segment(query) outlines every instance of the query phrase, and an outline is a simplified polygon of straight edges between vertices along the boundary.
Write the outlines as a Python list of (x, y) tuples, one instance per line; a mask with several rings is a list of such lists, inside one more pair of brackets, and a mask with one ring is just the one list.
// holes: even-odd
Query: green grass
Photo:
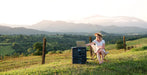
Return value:
[[(22, 68), (30, 67), (32, 65), (41, 64), (41, 60), (42, 62), (41, 58), (43, 57), (39, 56), (26, 56), (28, 57), (23, 57), (11, 58), (7, 58), (7, 60), (4, 60), (0, 62), (0, 71), (7, 71), (15, 69)], [(68, 51), (64, 51), (64, 54), (54, 54), (46, 55), (46, 63), (51, 63), (54, 62), (52, 63), (60, 61), (64, 59), (64, 61), (69, 59), (70, 57), (71, 59), (71, 54), (69, 50)]]
[[(97, 74), (104, 75), (146, 75), (147, 73), (147, 58), (147, 50), (143, 50), (145, 51), (134, 51), (136, 52), (128, 51), (126, 52), (120, 51), (120, 53), (111, 53), (107, 55), (106, 57), (107, 61), (100, 65), (99, 65), (97, 60), (93, 60), (87, 59), (88, 63), (84, 64), (72, 64), (71, 57), (71, 53), (68, 53), (71, 51), (61, 54), (57, 54), (47, 55), (46, 58), (46, 64), (42, 65), (40, 64), (41, 62), (41, 57), (37, 56), (21, 57), (19, 58), (23, 60), (24, 61), (20, 63), (19, 59), (16, 64), (16, 58), (11, 61), (9, 60), (1, 62), (0, 64), (3, 65), (7, 63), (7, 65), (0, 67), (7, 67), (11, 64), (21, 66), (19, 67), (13, 68), (13, 67), (7, 71), (0, 72), (0, 75), (56, 75), (54, 74), (59, 75), (99, 75)], [(27, 65), (24, 63), (27, 63), (28, 64), (27, 60), (33, 61), (28, 63), (39, 62), (38, 63), (32, 64), (25, 66), (23, 65)], [(120, 50), (112, 50), (112, 52), (116, 52)], [(88, 52), (88, 56), (89, 58), (89, 54)]]
[(116, 44), (110, 44), (105, 46), (106, 50), (109, 50), (116, 49)]
[(140, 51), (147, 50), (147, 46), (142, 46), (144, 47), (134, 48), (130, 50), (132, 51)]
[(127, 46), (137, 46), (138, 47), (147, 46), (147, 38), (140, 38), (142, 39), (138, 39), (133, 41), (128, 41), (126, 42)]
[[(126, 43), (129, 45), (143, 45), (133, 49), (125, 51), (123, 49), (119, 50), (113, 49), (109, 50), (109, 54), (106, 57), (107, 60), (103, 63), (104, 64), (99, 65), (97, 60), (93, 60), (87, 59), (88, 63), (84, 64), (72, 64), (72, 60), (71, 51), (69, 50), (64, 51), (62, 54), (47, 54), (46, 57), (46, 61), (45, 59), (46, 64), (42, 65), (41, 64), (41, 56), (31, 56), (15, 58), (11, 58), (7, 60), (0, 61), (0, 75), (147, 75), (147, 54), (147, 50), (146, 46), (147, 42), (144, 42), (143, 40), (147, 41), (147, 38), (142, 38), (144, 39), (138, 39), (140, 43), (136, 43), (137, 41), (138, 40), (131, 41), (133, 42), (129, 41)], [(88, 50), (87, 54), (87, 58), (90, 58), (89, 54), (90, 54)], [(108, 47), (111, 48), (112, 45)], [(138, 50), (133, 50), (136, 49)], [(142, 44), (141, 42), (142, 41)]]
[[(139, 39), (131, 41), (126, 41), (127, 48), (128, 47), (132, 46), (139, 47), (147, 46), (147, 38), (142, 38), (140, 39)], [(108, 45), (107, 44), (105, 48), (107, 49), (105, 50), (108, 50), (116, 49), (116, 44), (109, 44)], [(122, 38), (122, 40), (123, 40), (123, 39)]]

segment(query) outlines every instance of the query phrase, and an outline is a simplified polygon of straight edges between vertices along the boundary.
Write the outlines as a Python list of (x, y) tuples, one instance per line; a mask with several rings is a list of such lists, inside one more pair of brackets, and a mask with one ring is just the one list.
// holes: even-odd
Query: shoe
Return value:
[(110, 52), (103, 52), (105, 53), (104, 57)]
[(102, 62), (102, 61), (98, 63), (100, 64), (104, 63)]

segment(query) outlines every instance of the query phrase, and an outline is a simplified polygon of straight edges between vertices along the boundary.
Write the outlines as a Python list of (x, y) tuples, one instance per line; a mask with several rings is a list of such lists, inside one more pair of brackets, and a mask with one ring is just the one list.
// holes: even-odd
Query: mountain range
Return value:
[(76, 23), (71, 23), (63, 21), (52, 21), (44, 20), (40, 22), (29, 27), (28, 28), (40, 30), (51, 32), (85, 32), (90, 33), (102, 31), (109, 33), (145, 33), (147, 32), (147, 28), (143, 28), (135, 26), (118, 26), (112, 25), (108, 26), (96, 25), (92, 24)]
[(99, 25), (109, 26), (113, 25), (122, 27), (126, 26), (127, 28), (129, 26), (147, 28), (147, 22), (141, 19), (135, 17), (123, 16), (119, 16), (111, 17), (98, 15), (94, 15), (94, 16), (87, 17), (82, 19), (76, 20), (71, 21), (71, 22), (78, 23), (85, 23)]
[(93, 33), (103, 31), (107, 33), (114, 33), (118, 34), (131, 33), (147, 33), (147, 23), (144, 21), (140, 19), (132, 17), (118, 16), (120, 17), (110, 17), (100, 16), (96, 15), (98, 16), (93, 16), (86, 18), (80, 20), (67, 22), (68, 21), (58, 21), (44, 20), (38, 23), (34, 24), (30, 26), (24, 27), (17, 27), (13, 28), (5, 26), (0, 25), (0, 34), (48, 34), (57, 32), (64, 33), (82, 33), (80, 34), (87, 33)]
[(10, 28), (12, 27), (4, 26), (0, 25), (0, 34), (6, 34), (4, 35), (9, 34), (9, 35), (14, 34), (23, 34), (27, 35), (36, 34), (48, 34), (48, 32), (42, 31), (31, 29), (26, 28), (22, 27)]

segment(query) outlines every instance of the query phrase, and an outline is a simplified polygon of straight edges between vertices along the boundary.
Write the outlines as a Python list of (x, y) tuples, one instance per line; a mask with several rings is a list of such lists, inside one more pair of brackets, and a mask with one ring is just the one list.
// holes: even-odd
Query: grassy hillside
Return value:
[[(117, 50), (112, 50), (112, 53), (110, 50), (110, 54), (106, 56), (107, 61), (100, 65), (99, 65), (97, 60), (92, 60), (88, 59), (88, 63), (86, 64), (72, 64), (71, 61), (71, 53), (56, 54), (48, 55), (46, 57), (46, 64), (44, 65), (40, 65), (41, 61), (41, 57), (36, 56), (26, 57), (20, 57), (20, 58), (7, 61), (0, 62), (1, 65), (0, 68), (8, 68), (9, 71), (0, 72), (0, 75), (37, 75), (52, 75), (56, 74), (63, 75), (98, 75), (96, 74), (105, 75), (107, 74), (112, 75), (124, 75), (128, 74), (145, 75), (147, 74), (147, 58), (147, 50), (141, 51), (136, 51), (134, 52), (130, 51), (126, 52), (122, 52)], [(25, 61), (28, 60), (30, 61)], [(8, 65), (3, 65), (6, 64)]]
[(127, 46), (137, 46), (138, 47), (147, 46), (147, 38), (143, 38), (136, 40), (132, 41), (128, 41), (126, 42)]
[[(0, 62), (0, 75), (147, 75), (147, 58), (147, 49), (144, 48), (142, 48), (147, 46), (146, 44), (147, 44), (145, 41), (144, 43), (140, 43), (144, 46), (136, 49), (138, 49), (138, 51), (131, 50), (126, 52), (123, 51), (125, 50), (109, 50), (109, 54), (106, 57), (107, 60), (103, 63), (104, 64), (99, 65), (97, 60), (93, 60), (87, 59), (88, 63), (84, 64), (72, 64), (72, 60), (71, 51), (69, 50), (66, 51), (61, 54), (47, 54), (46, 57), (46, 64), (42, 65), (41, 64), (41, 57), (39, 56), (30, 56), (26, 57), (12, 58), (9, 60), (5, 60)], [(133, 42), (135, 41), (133, 41), (131, 42), (127, 42), (128, 44), (133, 45), (139, 45), (137, 44), (129, 44)], [(87, 53), (87, 58), (90, 58), (89, 54), (89, 50)], [(139, 40), (143, 40), (147, 39), (147, 38), (143, 38)], [(140, 49), (144, 49), (145, 50), (140, 50)]]
[[(147, 38), (143, 38), (139, 39), (131, 41), (126, 41), (126, 43), (127, 47), (131, 46), (140, 47), (147, 46)], [(106, 45), (106, 50), (109, 50), (116, 49), (116, 44), (110, 44)]]

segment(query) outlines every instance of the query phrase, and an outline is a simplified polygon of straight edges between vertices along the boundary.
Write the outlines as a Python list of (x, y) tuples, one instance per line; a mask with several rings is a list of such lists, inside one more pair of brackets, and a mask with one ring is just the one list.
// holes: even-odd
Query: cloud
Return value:
[(83, 23), (97, 25), (110, 26), (110, 25), (123, 26), (134, 26), (143, 27), (147, 27), (147, 22), (144, 21), (135, 17), (121, 16), (110, 17), (98, 15), (94, 16), (93, 16), (81, 19), (82, 20), (74, 20), (71, 22), (78, 23)]

